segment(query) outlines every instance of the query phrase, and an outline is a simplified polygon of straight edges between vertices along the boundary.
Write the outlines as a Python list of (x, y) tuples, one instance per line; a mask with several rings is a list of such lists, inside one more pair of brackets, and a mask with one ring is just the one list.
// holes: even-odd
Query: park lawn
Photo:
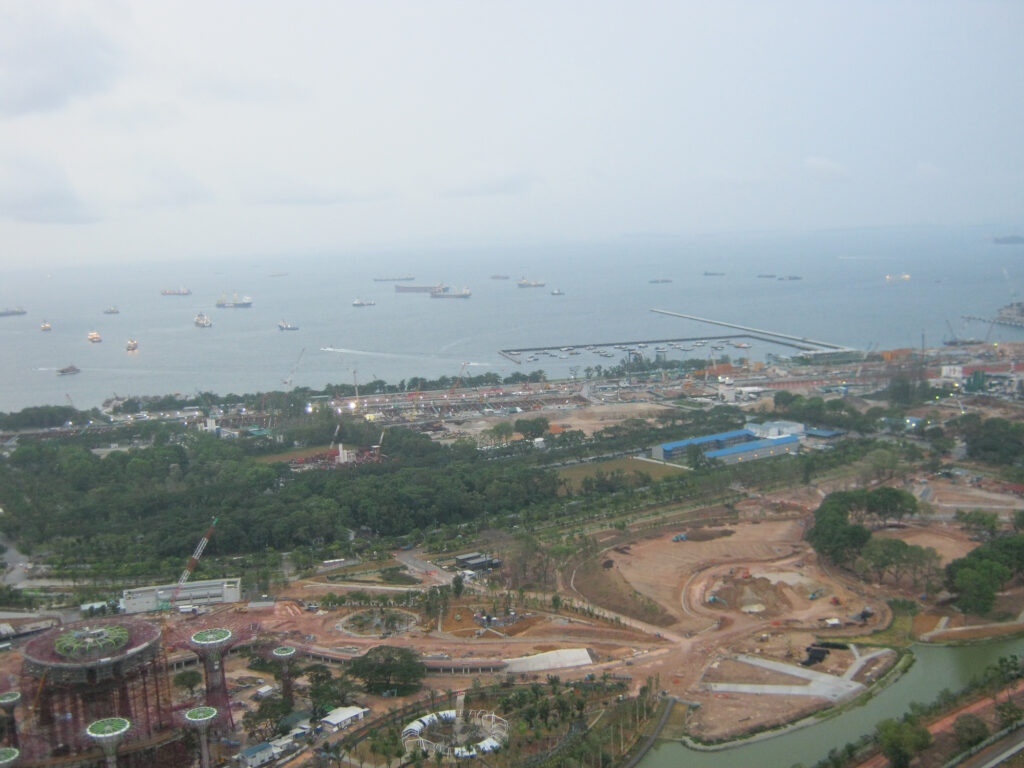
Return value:
[(589, 462), (561, 468), (557, 470), (559, 478), (565, 481), (574, 491), (579, 491), (583, 478), (596, 476), (598, 472), (610, 474), (618, 470), (628, 474), (639, 472), (649, 475), (652, 479), (657, 480), (671, 476), (675, 476), (687, 470), (670, 464), (662, 464), (644, 461), (629, 457), (623, 457), (599, 462)]

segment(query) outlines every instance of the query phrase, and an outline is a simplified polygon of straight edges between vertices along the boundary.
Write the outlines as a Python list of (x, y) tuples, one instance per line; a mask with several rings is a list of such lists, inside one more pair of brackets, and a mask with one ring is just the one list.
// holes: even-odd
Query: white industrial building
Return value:
[(332, 732), (336, 732), (352, 723), (363, 718), (369, 711), (369, 709), (356, 706), (338, 707), (326, 714), (320, 721), (321, 724), (329, 728)]
[(764, 439), (771, 439), (793, 435), (791, 436), (802, 437), (805, 433), (805, 426), (798, 422), (778, 420), (761, 423), (748, 422), (744, 427), (754, 434), (757, 438)]
[[(241, 586), (239, 577), (214, 580), (190, 581), (181, 586), (174, 600), (174, 606), (180, 607), (239, 602), (241, 598)], [(120, 606), (123, 611), (128, 614), (145, 612), (168, 608), (177, 585), (171, 584), (128, 589), (123, 591)]]

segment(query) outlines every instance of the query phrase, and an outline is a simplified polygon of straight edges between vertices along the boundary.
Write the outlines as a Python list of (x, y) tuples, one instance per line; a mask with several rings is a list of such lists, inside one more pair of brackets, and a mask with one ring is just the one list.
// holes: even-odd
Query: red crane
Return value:
[(448, 395), (451, 396), (458, 388), (460, 386), (463, 375), (469, 363), (467, 362), (463, 362), (460, 371), (456, 380), (448, 391)]
[(179, 593), (182, 587), (189, 579), (194, 569), (213, 534), (218, 518), (214, 517), (210, 525), (199, 542), (193, 554), (189, 560), (178, 581), (171, 596), (169, 603), (172, 608), (175, 604)]

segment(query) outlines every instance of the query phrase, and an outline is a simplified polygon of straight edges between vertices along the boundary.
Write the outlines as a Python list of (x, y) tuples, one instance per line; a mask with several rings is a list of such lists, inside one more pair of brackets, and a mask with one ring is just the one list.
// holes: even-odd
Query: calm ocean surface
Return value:
[[(957, 334), (986, 337), (988, 325), (960, 321), (961, 314), (991, 316), (1024, 286), (1024, 248), (992, 245), (987, 238), (1000, 233), (966, 229), (944, 231), (866, 230), (790, 235), (735, 235), (674, 240), (632, 239), (596, 244), (448, 252), (341, 253), (334, 255), (150, 264), (9, 268), (0, 273), (0, 307), (24, 306), (26, 316), (0, 317), (0, 411), (10, 412), (34, 405), (73, 403), (84, 409), (113, 396), (196, 392), (243, 393), (281, 389), (290, 375), (294, 385), (315, 387), (381, 378), (395, 383), (411, 376), (457, 375), (463, 362), (469, 362), (468, 374), (491, 370), (507, 375), (519, 368), (497, 353), (503, 347), (558, 346), (729, 333), (724, 329), (651, 313), (653, 307), (865, 348), (912, 347), (941, 344), (950, 323)], [(469, 300), (435, 300), (424, 294), (396, 294), (392, 282), (373, 282), (373, 277), (415, 275), (417, 284), (443, 283), (473, 291)], [(616, 361), (585, 353), (568, 359), (543, 358), (521, 370), (541, 368), (550, 376), (568, 376), (571, 366), (606, 365)], [(217, 309), (214, 302), (222, 293), (252, 296), (252, 309)], [(1024, 331), (994, 326), (991, 340), (1024, 340)], [(747, 351), (755, 361), (787, 349), (759, 343)], [(212, 318), (212, 328), (194, 328), (193, 317), (201, 310)], [(160, 296), (161, 288), (190, 287), (191, 296)], [(545, 288), (519, 289), (518, 278), (546, 281)], [(798, 282), (757, 278), (761, 273), (802, 276)], [(58, 376), (56, 370), (72, 363), (82, 370), (77, 376)], [(296, 333), (277, 330), (281, 319), (301, 327)], [(356, 297), (376, 302), (375, 307), (352, 307)], [(90, 345), (85, 337), (95, 329), (104, 342)], [(137, 353), (124, 350), (129, 337), (139, 340)], [(886, 281), (886, 274), (910, 274), (910, 280)], [(109, 304), (119, 307), (118, 315), (102, 314)], [(43, 319), (53, 324), (49, 333), (39, 331)], [(671, 278), (669, 284), (650, 284), (654, 278)], [(491, 280), (492, 274), (508, 274), (509, 280)]]

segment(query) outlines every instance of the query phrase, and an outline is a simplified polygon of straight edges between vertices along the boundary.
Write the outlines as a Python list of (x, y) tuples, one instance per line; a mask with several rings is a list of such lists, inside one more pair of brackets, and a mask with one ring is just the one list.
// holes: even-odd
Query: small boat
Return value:
[(80, 369), (73, 365), (68, 366), (64, 367), (57, 370), (57, 374), (63, 376), (76, 374), (80, 372)]
[(284, 331), (299, 331), (299, 326), (291, 324), (284, 320), (281, 320), (278, 324), (279, 330)]
[(375, 302), (371, 300), (367, 300), (359, 298), (357, 298), (352, 302), (352, 306), (357, 307), (375, 306)]
[(40, 330), (46, 332), (52, 330), (52, 326), (49, 322), (44, 320), (40, 326)]
[(90, 331), (87, 336), (88, 341), (91, 343), (98, 343), (103, 341), (99, 333), (95, 331)]
[(103, 310), (103, 314), (112, 315), (119, 314), (119, 309), (114, 305), (110, 305)]
[(562, 296), (566, 294), (561, 290), (556, 288), (551, 291), (551, 295), (556, 296)]
[(133, 351), (137, 351), (138, 347), (138, 342), (134, 339), (129, 339), (126, 344), (126, 351), (132, 352)]
[(204, 328), (208, 328), (212, 326), (212, 322), (208, 316), (205, 313), (201, 312), (194, 317), (194, 323), (197, 327)]

